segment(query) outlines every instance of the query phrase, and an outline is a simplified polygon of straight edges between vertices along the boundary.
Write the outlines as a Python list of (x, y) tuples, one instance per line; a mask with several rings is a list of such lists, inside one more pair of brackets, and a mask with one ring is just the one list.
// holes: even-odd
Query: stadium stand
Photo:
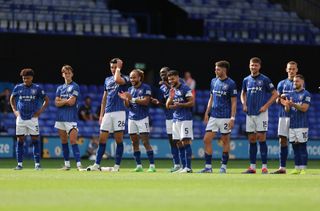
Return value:
[(125, 18), (116, 10), (107, 9), (106, 1), (100, 0), (95, 1), (83, 0), (0, 0), (0, 32), (29, 33), (54, 34), (73, 35), (83, 35), (106, 36), (128, 37), (135, 36), (136, 32), (136, 24), (134, 19), (130, 18)]
[[(204, 19), (204, 26), (205, 34), (203, 39), (210, 40), (214, 40), (224, 42), (244, 42), (263, 43), (286, 44), (298, 44), (309, 45), (320, 44), (320, 38), (319, 29), (311, 23), (308, 19), (304, 20), (298, 17), (297, 12), (288, 12), (282, 9), (281, 4), (274, 4), (270, 3), (266, 0), (169, 0), (173, 3), (185, 10), (188, 14), (189, 18), (196, 19)], [(177, 35), (177, 39), (198, 39), (198, 37), (195, 38), (188, 36)]]
[[(197, 36), (176, 34), (176, 39), (180, 40), (234, 42), (285, 44), (320, 45), (320, 29), (313, 24), (309, 19), (303, 19), (298, 16), (296, 12), (285, 11), (280, 4), (275, 3), (271, 3), (267, 0), (168, 0), (186, 12), (190, 19), (203, 20), (203, 36)], [(107, 1), (102, 0), (0, 0), (0, 32), (53, 34), (72, 35), (101, 36), (130, 37), (135, 38), (158, 39), (165, 39), (166, 35), (160, 34), (144, 33), (138, 32), (137, 24), (135, 19), (115, 9), (108, 8)]]

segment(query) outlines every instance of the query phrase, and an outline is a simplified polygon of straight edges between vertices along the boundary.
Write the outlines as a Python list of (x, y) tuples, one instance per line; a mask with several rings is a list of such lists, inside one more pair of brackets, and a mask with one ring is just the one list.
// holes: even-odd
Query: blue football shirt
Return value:
[[(170, 91), (170, 87), (166, 86), (168, 85), (163, 84), (160, 86), (160, 90), (162, 98), (163, 99), (166, 101), (168, 99)], [(171, 109), (165, 109), (165, 115), (167, 120), (172, 120), (173, 118), (173, 110)]]
[(244, 79), (242, 85), (242, 89), (245, 93), (246, 91), (247, 103), (247, 109), (248, 107), (247, 114), (250, 115), (259, 115), (259, 111), (262, 106), (269, 100), (269, 93), (271, 93), (275, 88), (273, 84), (270, 79), (266, 76), (260, 73), (260, 74), (254, 77), (250, 75), (245, 78)]
[(213, 101), (211, 110), (210, 115), (211, 117), (220, 118), (230, 118), (231, 116), (231, 97), (236, 97), (237, 95), (237, 88), (235, 83), (232, 79), (228, 78), (221, 80), (218, 78), (213, 78), (211, 82), (210, 91), (210, 92), (213, 98)]
[[(149, 105), (145, 106), (146, 105), (142, 105), (135, 103), (130, 103), (129, 112), (129, 117), (127, 117), (131, 120), (140, 120), (146, 118), (149, 114)], [(132, 98), (142, 99), (143, 98), (146, 96), (151, 96), (151, 87), (148, 85), (144, 83), (143, 83), (137, 88), (136, 88), (133, 86), (129, 87), (128, 92), (131, 94)]]
[[(180, 86), (176, 88), (174, 88), (175, 92), (173, 102), (184, 103), (188, 102), (187, 98), (192, 96), (192, 92), (190, 88), (186, 85), (184, 84), (180, 84)], [(192, 120), (192, 109), (191, 107), (189, 108), (180, 108), (174, 109), (173, 116), (173, 121), (179, 121)]]
[[(165, 84), (162, 84), (160, 87), (160, 91), (162, 99), (159, 100), (164, 100), (166, 102), (169, 97), (171, 87), (169, 87)], [(172, 120), (173, 118), (173, 110), (171, 109), (165, 109), (165, 112), (166, 120)], [(182, 78), (179, 78), (179, 82), (182, 84), (186, 83), (185, 82)]]
[[(287, 94), (286, 95), (294, 91), (293, 84), (293, 80), (289, 80), (288, 78), (283, 80), (278, 83), (277, 90), (279, 94), (279, 95), (283, 94)], [(289, 113), (285, 112), (284, 106), (280, 105), (279, 106), (279, 117), (289, 117)]]
[(15, 99), (18, 112), (19, 111), (21, 119), (26, 120), (31, 119), (34, 115), (35, 112), (39, 110), (44, 99), (46, 95), (45, 91), (38, 85), (33, 83), (29, 86), (27, 86), (22, 83), (15, 86), (12, 92), (12, 95)]
[(128, 88), (129, 78), (130, 77), (122, 75), (121, 77), (125, 80), (126, 84), (122, 85), (117, 84), (114, 79), (114, 76), (113, 76), (108, 77), (105, 79), (104, 88), (107, 93), (107, 99), (105, 111), (106, 113), (111, 112), (121, 111), (125, 111), (126, 109), (122, 100), (122, 99), (119, 98), (118, 93), (127, 91)]
[[(303, 112), (293, 107), (291, 107), (290, 110), (290, 128), (308, 128), (308, 110), (307, 112)], [(292, 98), (292, 101), (297, 104), (304, 104), (302, 103), (310, 104), (311, 102), (311, 94), (306, 90), (304, 89), (298, 92), (296, 91), (289, 93), (289, 99)]]
[(58, 107), (57, 112), (56, 121), (65, 122), (76, 122), (78, 119), (78, 110), (79, 106), (78, 104), (78, 100), (80, 93), (80, 89), (78, 84), (72, 81), (70, 84), (65, 84), (58, 86), (57, 90), (56, 91), (56, 97), (60, 97), (62, 99), (68, 99), (72, 96), (76, 96), (76, 101), (74, 105), (70, 106), (64, 105), (66, 106)]

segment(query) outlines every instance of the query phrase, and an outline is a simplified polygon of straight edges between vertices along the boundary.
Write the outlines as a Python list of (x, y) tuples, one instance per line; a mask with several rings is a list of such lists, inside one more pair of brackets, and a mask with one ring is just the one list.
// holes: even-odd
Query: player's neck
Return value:
[(222, 81), (228, 78), (226, 75), (225, 76), (217, 77)]
[(255, 78), (260, 75), (260, 72), (255, 72), (257, 73), (252, 73), (251, 76)]
[(179, 82), (173, 87), (177, 89), (178, 88), (181, 86), (181, 83)]
[(72, 83), (72, 80), (65, 80), (65, 84), (68, 84)]
[(24, 83), (24, 86), (29, 87), (33, 86), (32, 85), (32, 83), (28, 84)]
[(134, 87), (135, 88), (139, 88), (141, 86), (142, 82), (137, 83)]

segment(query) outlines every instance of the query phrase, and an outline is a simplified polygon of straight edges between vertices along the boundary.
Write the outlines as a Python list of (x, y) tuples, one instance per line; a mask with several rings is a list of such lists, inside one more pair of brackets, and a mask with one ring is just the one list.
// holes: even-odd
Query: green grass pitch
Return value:
[[(245, 175), (240, 173), (248, 166), (248, 161), (229, 161), (228, 174), (224, 175), (218, 174), (219, 161), (214, 161), (214, 174), (169, 174), (168, 170), (172, 163), (168, 160), (156, 160), (157, 173), (135, 173), (131, 172), (135, 165), (133, 160), (123, 160), (121, 171), (116, 173), (106, 172), (79, 172), (74, 168), (66, 172), (57, 170), (63, 165), (63, 160), (42, 160), (43, 171), (34, 171), (32, 160), (26, 160), (22, 171), (11, 170), (16, 164), (15, 160), (0, 159), (0, 210), (114, 210), (231, 210), (235, 211), (242, 210), (280, 210), (285, 211), (302, 210), (306, 211), (315, 210), (320, 210), (320, 161), (310, 161), (308, 166), (307, 175), (262, 175), (259, 170), (256, 175)], [(203, 166), (204, 160), (193, 160), (193, 170), (198, 172)], [(278, 161), (269, 161), (269, 172), (277, 169)], [(102, 160), (102, 166), (113, 166), (113, 160)], [(83, 161), (84, 166), (91, 165), (91, 161)], [(293, 163), (289, 160), (288, 168), (293, 168)], [(145, 159), (143, 163), (146, 171), (148, 165)]]

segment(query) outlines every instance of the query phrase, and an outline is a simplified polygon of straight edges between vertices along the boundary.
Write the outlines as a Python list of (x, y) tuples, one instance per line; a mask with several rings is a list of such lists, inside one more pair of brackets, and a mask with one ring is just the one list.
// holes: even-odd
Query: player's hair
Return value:
[(261, 65), (262, 62), (260, 58), (256, 57), (254, 57), (250, 59), (250, 62), (255, 63), (259, 63)]
[(299, 74), (298, 74), (293, 77), (298, 78), (299, 78), (304, 81), (305, 79), (303, 75)]
[(225, 60), (222, 60), (215, 63), (215, 65), (219, 67), (226, 68), (227, 72), (230, 68), (230, 63), (229, 62)]
[(164, 70), (165, 71), (169, 72), (170, 70), (170, 68), (165, 66), (161, 68), (160, 71), (160, 72)]
[(119, 59), (120, 58), (114, 58), (112, 59), (111, 59), (109, 63), (112, 64), (116, 64)]
[(176, 70), (170, 70), (168, 73), (168, 77), (173, 76), (179, 76), (179, 72)]
[(21, 70), (20, 75), (21, 76), (34, 76), (34, 71), (30, 68), (25, 68)]
[(69, 65), (63, 65), (61, 69), (61, 73), (63, 73), (67, 71), (71, 71), (73, 73), (74, 72), (73, 68)]
[(286, 64), (296, 65), (298, 68), (298, 63), (294, 61), (290, 61)]
[(144, 79), (144, 71), (143, 71), (140, 69), (134, 69), (130, 72), (136, 72), (139, 76), (141, 80), (140, 79), (141, 83)]

